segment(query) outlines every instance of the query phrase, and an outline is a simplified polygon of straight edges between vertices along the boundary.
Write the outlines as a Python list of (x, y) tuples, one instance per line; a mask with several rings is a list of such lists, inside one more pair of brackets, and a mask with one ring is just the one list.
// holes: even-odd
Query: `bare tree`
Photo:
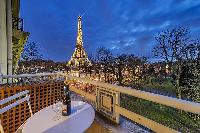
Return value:
[(111, 51), (105, 47), (101, 47), (97, 49), (96, 61), (98, 65), (100, 65), (99, 67), (102, 71), (104, 74), (105, 80), (106, 82), (110, 82), (109, 79), (109, 74), (112, 73), (114, 68), (113, 67), (112, 62), (114, 57), (113, 56)]
[[(130, 69), (128, 70), (129, 72), (129, 76), (140, 76), (140, 77), (142, 76), (140, 72), (139, 73), (135, 73), (135, 70), (139, 68), (142, 69), (142, 67), (146, 61), (147, 61), (145, 57), (138, 57), (132, 54), (122, 54), (118, 56), (114, 59), (114, 65), (116, 69), (115, 70), (115, 74), (120, 85), (121, 83), (122, 85), (123, 76), (122, 71), (126, 68)], [(134, 80), (133, 77), (130, 77), (132, 80), (133, 81), (135, 82), (135, 78)]]
[(126, 64), (127, 59), (127, 55), (123, 54), (121, 56), (120, 54), (117, 58), (116, 56), (114, 63), (115, 63), (116, 71), (115, 69), (115, 74), (117, 78), (117, 80), (121, 86), (123, 78), (122, 72)]
[(182, 98), (181, 97), (180, 76), (182, 67), (185, 61), (190, 60), (197, 58), (198, 54), (197, 53), (197, 47), (198, 41), (194, 40), (192, 40), (190, 34), (190, 30), (186, 28), (180, 27), (164, 31), (158, 34), (155, 38), (156, 42), (156, 46), (154, 47), (153, 51), (155, 55), (160, 57), (170, 66), (173, 71), (174, 77), (174, 84), (176, 88), (176, 93), (178, 98)]
[(42, 57), (42, 56), (39, 51), (39, 48), (38, 48), (36, 43), (34, 42), (28, 42), (25, 46), (22, 54), (21, 59), (27, 61), (41, 59)]

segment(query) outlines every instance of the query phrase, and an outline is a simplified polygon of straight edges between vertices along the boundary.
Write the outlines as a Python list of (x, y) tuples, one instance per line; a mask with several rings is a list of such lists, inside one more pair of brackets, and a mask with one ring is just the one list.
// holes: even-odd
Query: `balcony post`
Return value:
[[(116, 92), (116, 105), (120, 106), (120, 92)], [(116, 119), (116, 123), (119, 124), (120, 120), (120, 114), (116, 112), (116, 111), (115, 109)]]
[(3, 80), (2, 76), (3, 74), (1, 72), (1, 67), (0, 69), (0, 85), (3, 84)]

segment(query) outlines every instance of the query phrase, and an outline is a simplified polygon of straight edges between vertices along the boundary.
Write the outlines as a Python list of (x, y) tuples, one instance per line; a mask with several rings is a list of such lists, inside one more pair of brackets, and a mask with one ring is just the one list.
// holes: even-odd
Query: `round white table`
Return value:
[[(68, 116), (57, 115), (60, 117), (55, 117), (56, 115), (56, 113), (52, 108), (53, 105), (47, 107), (34, 114), (34, 115), (27, 120), (22, 129), (22, 133), (80, 133), (84, 132), (87, 128), (89, 128), (93, 121), (94, 121), (95, 113), (95, 112), (92, 106), (84, 102), (80, 101), (73, 101), (71, 102), (72, 114)], [(60, 119), (55, 119), (55, 118), (59, 118)]]

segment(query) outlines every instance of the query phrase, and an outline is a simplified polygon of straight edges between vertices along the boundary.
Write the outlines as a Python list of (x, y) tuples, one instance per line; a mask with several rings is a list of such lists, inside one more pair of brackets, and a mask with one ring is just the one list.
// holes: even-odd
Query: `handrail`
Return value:
[(90, 80), (91, 79), (86, 79), (78, 77), (75, 77), (68, 75), (65, 76), (69, 78), (69, 79), (73, 79), (92, 84), (109, 89), (115, 91), (126, 94), (133, 96), (150, 101), (164, 105), (175, 108), (183, 110), (189, 112), (197, 114), (200, 114), (200, 103), (197, 103), (180, 99), (170, 97), (157, 94), (152, 93), (139, 90), (133, 89), (129, 87), (124, 87), (111, 84), (98, 81)]
[(74, 92), (78, 94), (82, 94), (80, 95), (82, 96), (93, 102), (96, 102), (96, 96), (91, 94), (88, 94), (88, 93), (81, 90), (74, 88), (76, 87), (70, 86), (69, 89)]
[(65, 73), (60, 72), (58, 73), (46, 73), (30, 74), (12, 75), (0, 75), (0, 77), (5, 78), (16, 78), (31, 77), (44, 76), (48, 76), (57, 75), (64, 76), (70, 79), (75, 79), (80, 81), (85, 82), (92, 84), (109, 89), (115, 91), (133, 96), (150, 101), (164, 105), (175, 108), (183, 110), (189, 112), (197, 114), (200, 114), (200, 103), (197, 103), (180, 99), (170, 97), (152, 93), (134, 89), (129, 87), (124, 87), (111, 84), (98, 81), (96, 81), (84, 78), (76, 77), (69, 75), (68, 75)]
[(165, 126), (156, 122), (145, 117), (140, 115), (128, 110), (117, 105), (115, 105), (115, 111), (123, 116), (124, 116), (133, 121), (145, 126), (146, 127), (154, 131), (155, 132), (170, 133), (177, 133), (179, 132), (175, 130)]
[(29, 77), (33, 77), (46, 76), (58, 75), (62, 75), (65, 73), (39, 73), (35, 74), (27, 74), (13, 75), (0, 75), (0, 78), (6, 79), (11, 78), (20, 78)]
[(14, 99), (18, 98), (29, 93), (29, 90), (25, 90), (25, 91), (20, 92), (14, 95), (9, 97), (2, 100), (0, 100), (0, 105), (2, 105), (11, 101)]
[[(33, 116), (30, 102), (30, 95), (28, 94), (29, 92), (29, 90), (25, 90), (25, 91), (20, 92), (14, 95), (9, 97), (2, 100), (0, 100), (0, 105), (6, 104), (5, 105), (4, 107), (0, 109), (0, 115), (1, 115), (11, 109), (21, 104), (21, 103), (25, 103), (23, 102), (27, 101), (29, 108), (29, 109), (31, 116)], [(0, 122), (0, 131), (3, 133), (4, 133), (4, 130), (2, 125), (1, 124)], [(15, 99), (15, 101), (14, 102), (10, 104), (9, 102), (11, 102), (13, 100)]]
[[(0, 108), (0, 114), (2, 114), (7, 111), (14, 107), (15, 107), (20, 104), (26, 101), (29, 101), (30, 97), (31, 96), (27, 96), (23, 98), (22, 98), (19, 100), (18, 100), (15, 102), (7, 106), (2, 108), (1, 110)], [(30, 112), (32, 112), (31, 110)], [(32, 114), (31, 113), (31, 115), (32, 115)]]

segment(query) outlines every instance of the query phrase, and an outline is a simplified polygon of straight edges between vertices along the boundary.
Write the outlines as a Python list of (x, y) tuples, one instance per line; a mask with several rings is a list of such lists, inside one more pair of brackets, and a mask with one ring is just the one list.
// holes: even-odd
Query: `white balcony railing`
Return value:
[(81, 82), (91, 84), (96, 86), (95, 90), (95, 94), (89, 94), (73, 86), (70, 86), (70, 89), (75, 92), (96, 103), (96, 109), (104, 115), (118, 123), (119, 121), (119, 116), (121, 115), (127, 117), (127, 118), (136, 122), (156, 132), (164, 132), (168, 133), (173, 132), (179, 132), (175, 130), (149, 119), (145, 117), (130, 111), (120, 106), (120, 94), (125, 94), (156, 103), (170, 107), (188, 112), (189, 112), (200, 115), (200, 103), (197, 103), (180, 99), (170, 97), (152, 93), (134, 89), (132, 88), (119, 86), (102, 82), (78, 77), (74, 77), (64, 73), (42, 73), (40, 74), (34, 74), (12, 75), (2, 75), (1, 77), (2, 79), (9, 78), (24, 78), (28, 77), (47, 76), (57, 76), (66, 77), (66, 81)]

